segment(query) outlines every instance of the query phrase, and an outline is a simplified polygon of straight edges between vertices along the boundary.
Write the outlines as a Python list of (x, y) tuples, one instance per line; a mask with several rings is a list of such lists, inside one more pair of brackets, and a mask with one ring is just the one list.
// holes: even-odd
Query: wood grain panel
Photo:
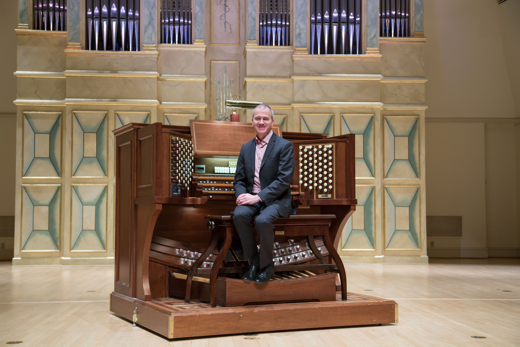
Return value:
[(139, 160), (138, 186), (138, 188), (148, 187), (152, 185), (153, 181), (152, 179), (153, 165), (152, 161), (153, 157), (153, 150), (152, 152), (153, 144), (153, 134), (143, 138), (139, 138), (138, 150)]
[[(193, 139), (195, 156), (212, 156), (216, 155), (223, 156), (238, 156), (242, 145), (250, 141), (256, 137), (256, 132), (250, 123), (233, 123), (213, 121), (194, 120), (190, 120), (191, 133)], [(272, 130), (277, 136), (282, 136), (281, 125), (273, 125)]]
[(127, 295), (131, 295), (133, 286), (132, 269), (133, 264), (132, 247), (133, 247), (132, 240), (133, 231), (132, 227), (133, 209), (133, 193), (134, 153), (134, 131), (117, 136), (116, 177), (116, 198), (119, 202), (116, 206), (116, 232), (115, 239), (116, 257), (115, 280), (115, 290), (120, 293)]

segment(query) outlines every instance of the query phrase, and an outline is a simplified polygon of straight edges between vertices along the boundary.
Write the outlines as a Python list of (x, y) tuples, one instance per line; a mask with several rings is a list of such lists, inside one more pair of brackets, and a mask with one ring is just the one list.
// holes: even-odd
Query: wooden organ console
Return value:
[[(276, 273), (267, 285), (246, 284), (239, 279), (248, 266), (243, 257), (238, 237), (231, 238), (232, 221), (228, 218), (236, 205), (233, 187), (234, 169), (241, 145), (255, 137), (251, 124), (192, 120), (189, 127), (171, 126), (160, 124), (129, 124), (116, 130), (116, 251), (114, 291), (111, 295), (110, 306), (112, 312), (169, 338), (179, 338), (265, 331), (353, 325), (376, 324), (395, 322), (395, 303), (376, 298), (360, 300), (358, 295), (345, 292), (336, 295), (337, 274), (329, 271), (344, 267), (336, 251), (342, 230), (355, 209), (354, 134), (329, 138), (325, 134), (282, 133), (280, 126), (274, 125), (272, 131), (294, 143), (295, 168), (291, 189), (297, 215), (275, 224), (275, 242), (273, 254)], [(373, 314), (355, 319), (350, 310), (360, 305), (359, 301), (368, 300)], [(310, 314), (322, 317), (319, 322), (305, 321)], [(328, 232), (320, 234), (312, 231), (312, 223)], [(283, 325), (272, 316), (279, 314), (288, 318)], [(300, 235), (303, 229), (318, 237)], [(232, 324), (226, 324), (227, 319), (239, 320)], [(196, 329), (196, 324), (206, 324), (203, 329)], [(217, 230), (229, 236), (223, 240)], [(335, 246), (327, 248), (325, 242)]]

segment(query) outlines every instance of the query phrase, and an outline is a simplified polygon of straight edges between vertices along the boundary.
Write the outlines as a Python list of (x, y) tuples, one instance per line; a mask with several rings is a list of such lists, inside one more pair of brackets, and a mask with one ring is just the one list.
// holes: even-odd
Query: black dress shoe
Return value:
[(257, 254), (249, 261), (250, 263), (250, 267), (242, 277), (241, 279), (245, 281), (254, 281), (256, 276), (258, 273), (260, 269), (260, 260), (258, 254)]
[(265, 284), (269, 282), (275, 271), (274, 267), (274, 263), (271, 262), (269, 265), (262, 269), (261, 270), (254, 279), (255, 283), (260, 284)]

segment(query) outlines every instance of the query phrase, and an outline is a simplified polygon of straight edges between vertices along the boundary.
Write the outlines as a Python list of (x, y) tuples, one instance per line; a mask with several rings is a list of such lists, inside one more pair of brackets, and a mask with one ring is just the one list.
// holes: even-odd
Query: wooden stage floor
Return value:
[[(520, 336), (520, 259), (506, 260), (445, 260), (426, 265), (386, 264), (346, 265), (349, 284), (349, 291), (394, 300), (399, 304), (399, 323), (379, 326), (317, 329), (191, 339), (169, 341), (145, 329), (133, 328), (131, 324), (109, 312), (109, 296), (113, 289), (113, 266), (24, 266), (12, 267), (8, 261), (0, 264), (0, 346), (10, 341), (24, 341), (20, 346), (233, 346), (462, 346), (519, 346)], [(484, 336), (484, 339), (476, 339), (471, 336)]]

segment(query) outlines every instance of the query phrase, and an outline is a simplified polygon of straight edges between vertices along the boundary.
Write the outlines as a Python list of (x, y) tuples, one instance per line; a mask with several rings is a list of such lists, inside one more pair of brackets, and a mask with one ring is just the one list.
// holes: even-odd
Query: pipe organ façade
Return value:
[[(355, 187), (358, 203), (356, 212), (339, 233), (338, 254), (350, 262), (427, 262), (425, 188), (425, 40), (422, 30), (422, 0), (80, 0), (32, 0), (20, 2), (19, 25), (16, 30), (18, 57), (16, 76), (17, 144), (14, 264), (113, 264), (115, 252), (116, 145), (112, 131), (131, 123), (160, 123), (170, 126), (187, 126), (190, 120), (228, 120), (232, 109), (225, 106), (225, 100), (237, 96), (244, 100), (258, 100), (273, 107), (275, 121), (284, 133), (321, 134), (332, 137), (351, 134), (355, 142)], [(190, 139), (181, 132), (177, 150), (193, 161), (191, 171), (172, 166), (167, 188), (177, 194), (202, 194), (213, 199), (231, 196), (234, 159), (214, 158), (209, 163), (188, 156)], [(325, 162), (324, 150), (335, 156), (338, 147), (326, 148), (308, 144), (298, 145), (297, 155), (303, 172), (293, 183), (293, 190), (315, 201), (339, 194), (338, 167)], [(289, 246), (283, 244), (275, 258), (309, 256), (305, 242), (299, 242), (300, 252), (288, 253)], [(238, 113), (240, 122), (250, 122), (251, 110)], [(196, 259), (187, 255), (184, 262)]]

